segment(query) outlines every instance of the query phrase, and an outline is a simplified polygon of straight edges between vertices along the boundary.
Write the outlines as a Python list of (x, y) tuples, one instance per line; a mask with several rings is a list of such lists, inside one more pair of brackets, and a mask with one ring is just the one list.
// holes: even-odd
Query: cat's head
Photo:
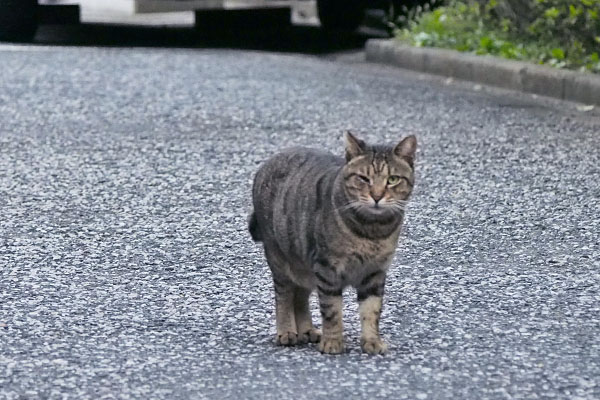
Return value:
[(373, 220), (388, 219), (403, 213), (414, 184), (414, 162), (417, 143), (416, 137), (412, 135), (405, 138), (394, 146), (370, 145), (359, 139), (350, 132), (346, 132), (346, 163), (343, 169), (343, 186), (348, 202), (344, 207), (360, 215), (367, 220)]

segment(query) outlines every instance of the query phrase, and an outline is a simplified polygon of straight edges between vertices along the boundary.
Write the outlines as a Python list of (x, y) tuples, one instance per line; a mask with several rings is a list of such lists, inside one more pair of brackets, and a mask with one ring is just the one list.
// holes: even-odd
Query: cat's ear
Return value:
[(409, 163), (411, 167), (413, 166), (417, 145), (417, 140), (414, 135), (410, 135), (403, 139), (398, 143), (394, 149), (394, 154), (404, 159)]
[(345, 144), (346, 156), (346, 161), (349, 161), (354, 158), (362, 154), (366, 151), (366, 145), (364, 141), (357, 138), (349, 131), (345, 131), (345, 138), (346, 146)]

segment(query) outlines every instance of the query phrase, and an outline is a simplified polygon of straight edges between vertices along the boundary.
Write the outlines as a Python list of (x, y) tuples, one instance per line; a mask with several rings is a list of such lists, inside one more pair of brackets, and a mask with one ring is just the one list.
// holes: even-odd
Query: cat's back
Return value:
[(331, 171), (339, 169), (344, 163), (343, 159), (328, 152), (310, 148), (302, 147), (294, 147), (282, 151), (273, 156), (263, 163), (257, 172), (254, 181), (253, 194), (255, 197), (261, 193), (277, 191), (285, 184), (293, 184), (298, 185), (307, 174), (314, 174), (318, 172), (318, 175)]
[(268, 172), (273, 172), (277, 171), (283, 173), (287, 171), (296, 171), (300, 168), (307, 167), (318, 164), (324, 167), (335, 166), (339, 166), (343, 165), (343, 159), (329, 152), (312, 148), (304, 147), (294, 147), (285, 149), (266, 160), (259, 169), (257, 176), (261, 171)]
[(295, 224), (303, 212), (307, 212), (317, 204), (331, 185), (337, 173), (344, 165), (344, 159), (324, 151), (301, 147), (296, 147), (282, 151), (264, 162), (256, 173), (253, 186), (253, 199), (254, 211), (250, 218), (250, 230), (255, 240), (261, 240), (257, 226), (261, 225), (265, 229), (271, 230), (280, 225)]

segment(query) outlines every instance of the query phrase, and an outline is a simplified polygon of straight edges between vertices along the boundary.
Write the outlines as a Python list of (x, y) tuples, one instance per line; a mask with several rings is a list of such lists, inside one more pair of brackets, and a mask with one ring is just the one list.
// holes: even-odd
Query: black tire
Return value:
[(37, 0), (0, 0), (0, 40), (7, 41), (30, 41), (34, 38), (38, 24), (38, 7)]
[(319, 19), (323, 28), (328, 29), (354, 31), (359, 27), (364, 18), (365, 4), (362, 0), (317, 0), (317, 8)]

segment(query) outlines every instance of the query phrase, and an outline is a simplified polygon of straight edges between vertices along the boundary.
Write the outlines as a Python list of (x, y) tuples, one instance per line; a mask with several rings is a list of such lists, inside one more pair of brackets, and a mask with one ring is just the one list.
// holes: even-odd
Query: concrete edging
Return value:
[(600, 105), (600, 75), (596, 75), (552, 68), (519, 61), (514, 61), (488, 56), (482, 56), (445, 49), (413, 47), (402, 44), (393, 39), (370, 39), (366, 45), (366, 57), (367, 61), (389, 64), (403, 68), (466, 80), (488, 85), (588, 104)]

